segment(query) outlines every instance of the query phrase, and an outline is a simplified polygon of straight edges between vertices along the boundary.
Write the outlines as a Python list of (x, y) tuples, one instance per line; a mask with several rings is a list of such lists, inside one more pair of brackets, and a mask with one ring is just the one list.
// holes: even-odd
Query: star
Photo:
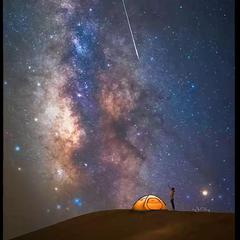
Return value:
[(209, 192), (207, 190), (203, 190), (202, 193), (203, 196), (208, 196)]
[(64, 172), (64, 170), (62, 169), (57, 169), (57, 173), (59, 176), (63, 176)]
[(15, 147), (15, 151), (19, 152), (21, 149), (19, 145), (16, 145)]
[(79, 207), (82, 205), (81, 200), (78, 198), (74, 198), (73, 202), (74, 204), (75, 205)]
[(59, 204), (58, 203), (56, 207), (57, 209), (58, 210), (59, 210), (63, 207)]
[(218, 195), (218, 198), (221, 199), (224, 197), (222, 195)]
[(88, 85), (85, 81), (84, 83), (84, 88), (87, 89), (88, 89)]

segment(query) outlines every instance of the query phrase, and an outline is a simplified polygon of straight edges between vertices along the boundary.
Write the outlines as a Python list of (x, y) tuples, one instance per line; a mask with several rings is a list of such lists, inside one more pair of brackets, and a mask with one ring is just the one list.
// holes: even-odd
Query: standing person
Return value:
[(175, 192), (175, 188), (174, 187), (170, 187), (168, 184), (168, 188), (169, 187), (171, 191), (170, 192), (170, 200), (172, 207), (173, 210), (175, 210), (174, 198)]

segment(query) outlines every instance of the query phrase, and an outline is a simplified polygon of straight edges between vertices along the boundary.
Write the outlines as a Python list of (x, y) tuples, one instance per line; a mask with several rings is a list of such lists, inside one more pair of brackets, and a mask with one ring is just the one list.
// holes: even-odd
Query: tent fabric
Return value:
[(140, 198), (140, 199), (135, 202), (132, 208), (133, 210), (140, 211), (158, 210), (167, 210), (167, 208), (165, 202), (158, 197), (154, 195), (147, 195)]

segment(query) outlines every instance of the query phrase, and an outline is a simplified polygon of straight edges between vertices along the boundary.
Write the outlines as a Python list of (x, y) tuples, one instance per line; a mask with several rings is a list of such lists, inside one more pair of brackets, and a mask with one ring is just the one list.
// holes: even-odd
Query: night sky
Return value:
[(136, 199), (146, 194), (155, 194), (164, 200), (170, 209), (168, 184), (176, 188), (175, 202), (177, 210), (182, 210), (234, 212), (234, 7), (234, 0), (125, 0), (126, 6), (136, 45), (135, 49), (124, 10), (122, 0), (37, 0), (4, 0), (4, 204), (5, 236), (12, 237), (28, 232), (86, 213), (105, 209), (122, 208), (130, 208)]

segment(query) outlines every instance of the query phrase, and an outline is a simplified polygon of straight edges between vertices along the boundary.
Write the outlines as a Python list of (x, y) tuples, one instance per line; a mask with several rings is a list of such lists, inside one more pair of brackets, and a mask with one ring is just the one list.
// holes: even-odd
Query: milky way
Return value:
[(176, 187), (176, 207), (180, 210), (209, 209), (213, 211), (234, 211), (234, 105), (234, 64), (233, 3), (200, 1), (194, 5), (186, 1), (125, 1), (139, 56), (137, 58), (122, 1), (77, 0), (40, 0), (33, 3), (26, 1), (5, 1), (4, 17), (4, 128), (5, 209), (6, 235), (12, 237), (85, 213), (99, 210), (117, 208), (130, 208), (136, 199), (147, 194), (156, 194), (168, 203), (169, 193), (168, 184)]

